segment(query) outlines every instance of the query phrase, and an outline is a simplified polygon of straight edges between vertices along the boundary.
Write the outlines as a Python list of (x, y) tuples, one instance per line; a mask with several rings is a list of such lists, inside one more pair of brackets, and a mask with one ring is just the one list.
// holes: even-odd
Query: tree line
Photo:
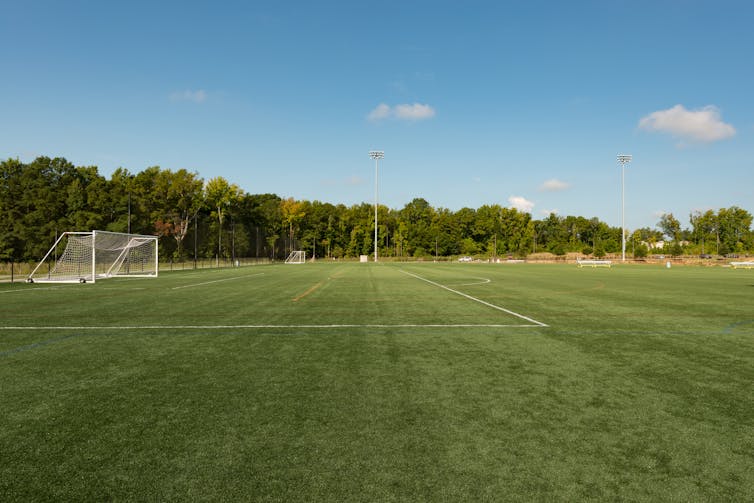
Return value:
[[(242, 257), (284, 258), (292, 249), (305, 250), (308, 257), (327, 258), (356, 257), (374, 252), (374, 206), (368, 202), (350, 206), (283, 197), (273, 194), (248, 194), (221, 176), (204, 181), (198, 174), (182, 169), (175, 171), (154, 166), (135, 174), (119, 167), (108, 179), (99, 174), (97, 166), (75, 166), (64, 158), (39, 157), (28, 164), (13, 158), (0, 162), (0, 260), (18, 262), (40, 260), (62, 232), (98, 230), (158, 235), (161, 259), (178, 261), (205, 258), (235, 259)], [(592, 217), (550, 215), (538, 221), (528, 213), (496, 204), (453, 210), (432, 207), (425, 199), (415, 198), (399, 210), (378, 205), (378, 253), (385, 257), (446, 257), (462, 255), (493, 257), (521, 257), (545, 251), (560, 256), (572, 251), (598, 257), (621, 251), (621, 230)], [(689, 227), (684, 228), (674, 214), (663, 214), (656, 229), (640, 228), (627, 235), (627, 254), (644, 258), (660, 242), (670, 243), (663, 253), (717, 254), (750, 253), (754, 250), (751, 213), (736, 206), (689, 214)]]

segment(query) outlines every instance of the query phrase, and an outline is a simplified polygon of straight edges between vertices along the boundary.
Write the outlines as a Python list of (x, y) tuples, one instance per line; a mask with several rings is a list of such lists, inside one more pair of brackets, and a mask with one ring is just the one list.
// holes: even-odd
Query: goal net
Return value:
[(285, 262), (287, 264), (301, 264), (305, 263), (306, 253), (305, 251), (292, 251), (289, 255)]
[(58, 282), (77, 283), (94, 282), (98, 279), (120, 276), (137, 277), (158, 277), (158, 236), (151, 236), (109, 232), (96, 230), (89, 232), (67, 232), (61, 235), (56, 242), (28, 277), (27, 282)]

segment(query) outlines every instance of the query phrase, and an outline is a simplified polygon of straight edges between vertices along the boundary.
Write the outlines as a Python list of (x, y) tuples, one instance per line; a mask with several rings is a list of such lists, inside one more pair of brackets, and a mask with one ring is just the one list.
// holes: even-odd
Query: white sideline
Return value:
[(2, 290), (1, 289), (0, 294), (11, 293), (26, 292), (30, 292), (44, 290), (48, 290), (64, 288), (66, 287), (58, 286), (53, 286), (51, 287), (41, 287), (27, 288), (15, 290)]
[[(542, 327), (548, 327), (548, 325), (528, 317), (502, 307), (490, 303), (453, 289), (410, 272), (401, 269), (403, 273), (413, 277), (461, 296), (468, 299), (482, 304), (487, 306), (533, 323), (537, 326)], [(527, 326), (526, 324), (521, 326)]]
[(53, 330), (94, 331), (159, 330), (217, 330), (240, 329), (330, 329), (353, 328), (522, 328), (540, 326), (548, 326), (543, 324), (534, 325), (528, 324), (327, 324), (319, 325), (309, 324), (291, 325), (269, 324), (241, 324), (239, 325), (157, 325), (105, 326), (0, 326), (0, 331), (30, 331)]

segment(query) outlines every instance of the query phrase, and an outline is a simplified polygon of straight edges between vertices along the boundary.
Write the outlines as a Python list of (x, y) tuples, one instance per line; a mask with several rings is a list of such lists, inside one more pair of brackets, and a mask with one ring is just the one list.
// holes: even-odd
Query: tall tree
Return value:
[(710, 209), (705, 212), (695, 211), (690, 214), (689, 221), (692, 226), (692, 232), (695, 242), (701, 245), (701, 254), (707, 253), (706, 243), (711, 240), (717, 242), (718, 232), (718, 219), (716, 214)]
[(154, 188), (154, 197), (162, 203), (156, 206), (154, 217), (155, 225), (165, 229), (165, 233), (173, 237), (176, 245), (176, 256), (180, 259), (183, 255), (183, 243), (191, 228), (191, 223), (202, 206), (204, 194), (203, 187), (203, 180), (196, 174), (183, 169), (174, 172), (167, 170), (162, 170), (157, 175)]
[(674, 241), (679, 241), (681, 234), (681, 226), (679, 221), (674, 217), (672, 213), (666, 213), (661, 216), (659, 223), (658, 221), (658, 226), (663, 232), (667, 237)]
[(747, 211), (735, 206), (726, 209), (724, 208), (719, 209), (717, 219), (719, 227), (720, 245), (720, 254), (742, 253), (751, 242), (751, 235), (752, 215)]
[(6, 260), (15, 261), (21, 258), (23, 244), (19, 234), (18, 223), (21, 217), (17, 202), (20, 198), (20, 179), (25, 166), (17, 159), (9, 159), (0, 163), (0, 260)]
[(291, 197), (288, 198), (281, 201), (281, 213), (284, 223), (287, 224), (289, 232), (289, 246), (292, 248), (288, 251), (293, 251), (294, 229), (305, 215), (304, 207), (303, 203), (295, 200)]
[(205, 200), (212, 209), (213, 216), (217, 219), (218, 225), (218, 242), (217, 261), (222, 255), (222, 231), (224, 218), (231, 205), (236, 204), (242, 196), (242, 191), (236, 184), (230, 184), (224, 177), (216, 177), (209, 180), (205, 186)]
[(401, 217), (407, 225), (406, 250), (411, 254), (415, 256), (420, 256), (428, 254), (434, 249), (434, 239), (431, 228), (434, 217), (434, 210), (426, 200), (422, 198), (416, 198), (405, 205), (401, 212)]

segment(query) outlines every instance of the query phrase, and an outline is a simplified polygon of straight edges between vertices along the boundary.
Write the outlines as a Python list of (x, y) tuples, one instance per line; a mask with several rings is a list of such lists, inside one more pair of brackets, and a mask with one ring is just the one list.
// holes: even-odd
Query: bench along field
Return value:
[(114, 279), (88, 284), (0, 284), (0, 500), (208, 499), (382, 501), (563, 499), (567, 500), (751, 500), (754, 495), (754, 405), (751, 400), (754, 364), (754, 271), (748, 269), (638, 266), (588, 267), (517, 264), (317, 264), (259, 266), (220, 270), (161, 273), (159, 278)]

